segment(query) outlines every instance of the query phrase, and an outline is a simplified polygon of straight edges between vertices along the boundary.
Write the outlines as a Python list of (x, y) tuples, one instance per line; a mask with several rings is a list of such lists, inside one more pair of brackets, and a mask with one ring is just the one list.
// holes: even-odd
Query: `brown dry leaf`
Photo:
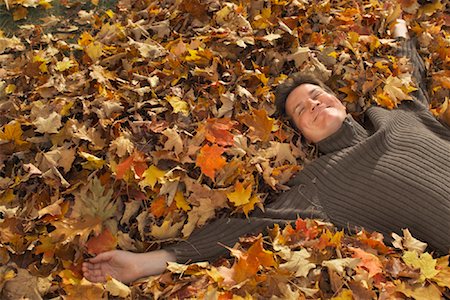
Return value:
[(248, 134), (250, 138), (251, 138), (253, 142), (260, 140), (264, 142), (269, 140), (273, 127), (274, 123), (274, 119), (268, 117), (267, 112), (262, 109), (260, 110), (253, 110), (251, 114), (247, 114), (242, 116), (242, 122), (249, 127), (250, 131)]

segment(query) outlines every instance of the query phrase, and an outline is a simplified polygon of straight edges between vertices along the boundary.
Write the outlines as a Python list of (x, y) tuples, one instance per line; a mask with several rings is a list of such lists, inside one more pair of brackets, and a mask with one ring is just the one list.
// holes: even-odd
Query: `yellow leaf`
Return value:
[(0, 140), (3, 140), (12, 141), (17, 145), (22, 145), (27, 143), (28, 142), (22, 140), (22, 134), (23, 132), (19, 123), (15, 121), (13, 121), (6, 125), (5, 124), (3, 131), (0, 131)]
[(10, 94), (14, 93), (16, 89), (16, 85), (13, 84), (9, 84), (5, 89), (6, 94)]
[(390, 96), (385, 93), (381, 91), (378, 91), (375, 97), (374, 97), (377, 104), (381, 106), (389, 109), (393, 109), (396, 105), (397, 104), (393, 102)]
[(351, 290), (346, 289), (342, 289), (338, 296), (331, 298), (331, 300), (353, 300), (353, 294)]
[(338, 53), (335, 51), (330, 52), (327, 56), (328, 56), (332, 57), (336, 59), (338, 57)]
[(87, 162), (82, 163), (83, 167), (84, 168), (90, 170), (94, 170), (102, 168), (105, 165), (106, 161), (93, 155), (85, 152), (80, 151), (79, 154), (81, 157), (87, 160)]
[(410, 92), (415, 90), (415, 88), (410, 86), (411, 85), (405, 85), (403, 81), (400, 78), (392, 76), (390, 76), (386, 79), (385, 84), (383, 90), (394, 102), (396, 106), (400, 101), (405, 100), (409, 100), (413, 98), (407, 94)]
[(57, 62), (56, 66), (56, 70), (62, 72), (69, 69), (74, 66), (75, 66), (75, 63), (67, 57), (63, 57), (65, 58), (61, 61)]
[(444, 6), (441, 2), (440, 0), (436, 1), (433, 1), (433, 3), (431, 3), (424, 5), (419, 8), (418, 16), (421, 17), (419, 16), (425, 15), (429, 17), (433, 15), (436, 11), (441, 10), (445, 7)]
[(242, 183), (238, 181), (235, 185), (235, 191), (231, 193), (226, 194), (228, 199), (236, 206), (240, 206), (249, 203), (252, 190), (252, 184), (248, 185), (244, 190), (244, 188)]
[(43, 63), (39, 66), (39, 70), (44, 73), (47, 73), (48, 71), (47, 65), (44, 63)]
[(450, 288), (450, 267), (448, 266), (449, 256), (447, 255), (448, 256), (444, 256), (437, 259), (437, 268), (439, 271), (439, 273), (431, 279), (435, 282), (440, 286)]
[(15, 197), (14, 193), (12, 189), (9, 189), (7, 190), (1, 194), (0, 195), (0, 205), (4, 205), (9, 203), (13, 201), (15, 198)]
[(400, 282), (396, 287), (396, 291), (400, 292), (407, 296), (407, 297), (411, 297), (417, 300), (423, 300), (421, 299), (432, 300), (440, 300), (441, 298), (441, 293), (437, 287), (432, 284), (429, 284), (431, 285), (425, 287), (421, 286), (420, 287), (408, 286), (404, 282)]
[(177, 191), (174, 198), (177, 208), (181, 209), (186, 212), (190, 210), (191, 208), (185, 199), (185, 198), (182, 192), (181, 191)]
[(6, 272), (3, 276), (3, 280), (5, 281), (15, 278), (17, 274), (16, 273), (14, 270), (10, 270)]
[(163, 183), (164, 181), (165, 171), (161, 170), (152, 164), (147, 170), (146, 169), (142, 175), (142, 179), (139, 183), (139, 185), (142, 189), (150, 185), (152, 190), (157, 182)]
[(107, 277), (107, 282), (105, 285), (105, 289), (113, 296), (117, 296), (122, 298), (126, 298), (127, 297), (131, 294), (131, 290), (128, 286), (117, 280), (111, 277)]
[(250, 201), (242, 206), (242, 209), (245, 215), (248, 217), (248, 214), (249, 212), (254, 210), (255, 203), (256, 204), (261, 203), (261, 200), (259, 196), (258, 195), (254, 195), (250, 200)]
[(183, 101), (180, 97), (176, 96), (167, 96), (166, 99), (169, 102), (173, 109), (173, 112), (176, 113), (180, 112), (184, 115), (186, 116), (189, 115), (189, 108), (187, 102)]
[(103, 44), (99, 42), (95, 41), (86, 46), (84, 51), (85, 51), (87, 55), (91, 58), (91, 60), (95, 62), (96, 61), (102, 56), (103, 52)]
[(115, 15), (115, 13), (110, 9), (108, 9), (105, 13), (109, 18), (113, 18)]
[(40, 6), (45, 9), (49, 9), (52, 8), (52, 5), (49, 3), (53, 0), (39, 0), (39, 3), (38, 1), (39, 6)]
[(419, 280), (422, 282), (426, 279), (432, 278), (440, 272), (436, 268), (437, 261), (428, 253), (423, 253), (419, 256), (417, 252), (413, 251), (406, 251), (403, 255), (402, 260), (408, 265), (414, 268), (419, 268), (421, 273)]
[(197, 50), (188, 49), (189, 55), (188, 55), (185, 57), (186, 61), (197, 61), (202, 59), (202, 56), (198, 55), (199, 51)]
[(168, 219), (166, 218), (163, 222), (161, 226), (153, 225), (151, 228), (151, 230), (150, 234), (157, 239), (163, 240), (166, 239), (173, 238), (177, 236), (181, 228), (184, 224), (184, 221), (177, 223), (172, 224), (172, 219)]
[(80, 36), (79, 41), (78, 39), (78, 44), (81, 46), (86, 46), (90, 44), (94, 41), (94, 38), (87, 32), (83, 32)]

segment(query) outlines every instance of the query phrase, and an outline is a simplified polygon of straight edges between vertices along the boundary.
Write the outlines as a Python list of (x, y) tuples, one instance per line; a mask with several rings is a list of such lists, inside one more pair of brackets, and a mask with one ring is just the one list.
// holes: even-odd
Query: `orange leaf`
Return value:
[(205, 135), (206, 139), (212, 143), (216, 143), (222, 146), (233, 145), (234, 141), (233, 140), (234, 137), (232, 133), (228, 132), (234, 127), (234, 122), (227, 118), (223, 118), (221, 119), (208, 119), (205, 128)]
[(338, 89), (339, 91), (344, 93), (347, 95), (344, 100), (350, 103), (356, 103), (359, 98), (360, 98), (358, 94), (349, 86), (345, 86), (343, 87)]
[(165, 196), (160, 196), (152, 201), (150, 208), (150, 212), (157, 218), (162, 217), (165, 213), (167, 208)]
[(302, 232), (306, 238), (307, 240), (311, 240), (315, 238), (316, 238), (319, 233), (319, 230), (315, 222), (314, 221), (314, 225), (308, 224), (307, 222), (300, 218), (298, 218), (295, 223), (296, 231), (298, 232)]
[(349, 249), (353, 251), (354, 253), (353, 257), (362, 259), (361, 260), (361, 262), (357, 265), (361, 268), (366, 269), (369, 273), (369, 278), (373, 277), (377, 274), (381, 273), (382, 271), (382, 265), (380, 259), (375, 255), (367, 252), (358, 248), (349, 247)]
[(55, 249), (56, 251), (56, 245), (52, 242), (52, 238), (48, 236), (41, 236), (39, 239), (40, 244), (35, 247), (35, 253), (36, 255), (41, 254), (43, 254), (42, 261), (44, 263), (52, 263), (54, 259)]
[(274, 123), (274, 119), (268, 117), (266, 110), (262, 109), (260, 110), (253, 110), (251, 114), (244, 115), (241, 119), (243, 123), (249, 127), (250, 131), (249, 135), (251, 139), (255, 141), (260, 140), (264, 142), (269, 140), (272, 129)]
[(252, 277), (256, 275), (260, 267), (270, 267), (276, 265), (273, 252), (264, 249), (262, 243), (262, 235), (260, 235), (256, 241), (249, 249), (246, 253), (242, 252), (238, 250), (232, 250), (233, 254), (238, 258), (237, 263), (234, 264), (231, 269), (225, 270), (225, 274), (231, 275), (231, 281), (235, 283), (239, 283)]
[(224, 152), (224, 148), (220, 147), (216, 145), (211, 146), (205, 145), (200, 149), (200, 153), (197, 157), (196, 161), (196, 165), (201, 168), (202, 173), (214, 180), (215, 176), (215, 172), (220, 169), (226, 164), (226, 160), (220, 155)]
[(106, 228), (97, 236), (91, 237), (86, 244), (87, 248), (89, 254), (98, 254), (107, 251), (115, 249), (117, 245), (117, 238)]
[(116, 178), (120, 180), (121, 179), (123, 178), (126, 172), (130, 170), (133, 163), (133, 157), (131, 156), (129, 157), (121, 163), (117, 165), (116, 174)]
[(128, 171), (133, 167), (135, 174), (139, 177), (141, 177), (144, 172), (147, 168), (147, 163), (146, 165), (144, 154), (140, 152), (136, 151), (131, 156), (126, 159), (121, 163), (117, 165), (116, 170), (116, 178), (120, 180), (121, 179), (122, 179), (127, 172)]

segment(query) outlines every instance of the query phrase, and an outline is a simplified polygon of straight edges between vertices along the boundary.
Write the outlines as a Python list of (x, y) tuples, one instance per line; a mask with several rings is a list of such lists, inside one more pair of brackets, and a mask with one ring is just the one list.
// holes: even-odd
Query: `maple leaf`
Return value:
[[(261, 199), (258, 195), (254, 195), (249, 201), (248, 203), (247, 203), (242, 206), (242, 209), (247, 218), (248, 218), (248, 216), (249, 212), (254, 210), (254, 206), (257, 204), (261, 204)], [(261, 205), (260, 206), (263, 211), (264, 211)]]
[(166, 128), (162, 133), (164, 135), (168, 138), (165, 144), (164, 145), (164, 149), (167, 150), (172, 150), (173, 148), (174, 154), (178, 156), (183, 150), (183, 142), (178, 132), (177, 127), (173, 128), (175, 129)]
[(61, 219), (63, 220), (53, 222), (52, 225), (56, 228), (49, 235), (52, 239), (52, 241), (64, 244), (71, 243), (78, 235), (80, 238), (80, 243), (85, 244), (89, 237), (92, 232), (99, 234), (102, 229), (102, 220), (98, 218), (90, 217), (85, 217), (82, 222), (77, 219)]
[(322, 266), (324, 266), (338, 273), (339, 274), (343, 275), (345, 270), (347, 267), (351, 269), (355, 268), (357, 265), (361, 263), (361, 259), (357, 258), (341, 258), (339, 259), (335, 259), (324, 261), (322, 262)]
[(66, 293), (65, 298), (68, 300), (87, 299), (85, 300), (104, 299), (105, 289), (101, 283), (91, 283), (83, 277), (80, 281), (72, 284), (68, 284), (64, 285), (64, 290)]
[(190, 210), (191, 208), (185, 198), (182, 192), (181, 191), (177, 191), (174, 198), (177, 208), (178, 208), (186, 212)]
[(428, 279), (432, 278), (440, 272), (436, 268), (437, 261), (428, 253), (423, 253), (419, 255), (416, 251), (405, 251), (402, 257), (403, 261), (408, 265), (414, 268), (419, 268), (421, 273), (420, 276), (420, 281), (422, 282)]
[(252, 245), (247, 252), (243, 252), (236, 249), (230, 249), (233, 256), (237, 257), (237, 262), (229, 269), (224, 267), (218, 268), (219, 272), (223, 275), (225, 284), (229, 284), (234, 285), (243, 282), (251, 277), (255, 276), (260, 267), (272, 267), (277, 265), (276, 261), (275, 261), (273, 252), (264, 249), (262, 243), (262, 237), (260, 234), (258, 238)]
[(407, 296), (407, 297), (411, 297), (418, 300), (421, 299), (434, 300), (438, 300), (442, 299), (441, 297), (441, 293), (437, 287), (432, 284), (429, 285), (425, 287), (423, 286), (410, 286), (405, 284), (405, 282), (399, 282), (401, 283), (397, 283), (396, 291), (400, 292)]
[(241, 117), (242, 122), (249, 127), (250, 131), (249, 135), (251, 136), (253, 141), (260, 140), (264, 142), (269, 140), (273, 127), (274, 123), (274, 119), (268, 117), (266, 110), (261, 109), (259, 110), (253, 110), (251, 114), (247, 114)]
[(122, 158), (123, 157), (128, 154), (129, 154), (133, 153), (134, 149), (134, 145), (130, 140), (130, 139), (126, 137), (121, 135), (113, 141), (111, 142), (110, 147), (111, 150), (115, 150), (117, 155)]
[(165, 171), (161, 170), (152, 164), (149, 168), (142, 173), (142, 178), (143, 178), (139, 183), (139, 185), (142, 189), (150, 185), (152, 189), (154, 188), (156, 183), (158, 182), (163, 183), (165, 182), (164, 177), (166, 173)]
[(85, 152), (79, 152), (79, 155), (87, 160), (87, 162), (83, 163), (82, 162), (83, 167), (89, 170), (94, 170), (102, 168), (105, 165), (106, 161), (93, 155)]
[(213, 146), (205, 145), (200, 149), (200, 152), (196, 159), (196, 165), (201, 168), (202, 173), (214, 180), (215, 178), (216, 171), (220, 169), (225, 166), (226, 162), (225, 158), (221, 155), (224, 151), (224, 148), (221, 147), (214, 144)]
[(126, 173), (132, 169), (133, 169), (135, 173), (138, 177), (142, 177), (143, 173), (147, 169), (147, 165), (145, 161), (144, 154), (140, 152), (136, 151), (134, 153), (122, 162), (116, 166), (116, 178), (118, 179), (122, 179)]
[(238, 206), (244, 205), (249, 203), (252, 190), (252, 184), (249, 184), (245, 189), (242, 183), (238, 181), (235, 185), (235, 189), (234, 192), (228, 193), (227, 194), (228, 199), (237, 207)]
[(158, 218), (164, 215), (167, 209), (166, 200), (164, 196), (160, 196), (153, 200), (150, 206), (150, 211), (154, 217)]
[(47, 264), (51, 263), (54, 261), (54, 257), (56, 249), (56, 244), (55, 244), (50, 236), (41, 236), (39, 239), (40, 244), (35, 247), (34, 251), (36, 255), (43, 254), (42, 259), (42, 263)]
[(23, 132), (19, 123), (15, 121), (13, 121), (4, 126), (4, 127), (2, 131), (0, 131), (0, 140), (12, 141), (17, 145), (23, 145), (28, 143), (22, 139), (22, 136)]
[(388, 97), (392, 102), (392, 104), (388, 104), (388, 108), (396, 107), (398, 103), (403, 100), (411, 100), (412, 98), (407, 94), (417, 89), (408, 84), (406, 81), (394, 76), (390, 76), (386, 79), (382, 94), (377, 93), (377, 97), (382, 99), (384, 101), (389, 101), (385, 98)]
[(436, 269), (439, 270), (439, 273), (431, 279), (435, 282), (440, 286), (450, 288), (450, 272), (449, 259), (449, 255), (441, 257), (437, 259), (437, 262)]
[(55, 69), (61, 72), (65, 71), (77, 65), (76, 64), (76, 63), (68, 58), (69, 57), (64, 57), (62, 61), (58, 61), (56, 64), (56, 65)]
[(392, 243), (393, 246), (400, 249), (405, 250), (415, 251), (419, 253), (423, 253), (425, 250), (427, 246), (427, 244), (420, 241), (414, 238), (411, 234), (408, 229), (402, 229), (404, 237), (403, 238), (396, 234), (397, 233), (392, 233), (392, 236), (394, 240)]
[(296, 277), (306, 277), (311, 269), (315, 268), (315, 264), (310, 262), (308, 259), (311, 255), (306, 249), (302, 249), (299, 251), (288, 251), (290, 252), (288, 256), (285, 255), (284, 258), (287, 262), (279, 265), (279, 268), (288, 270), (294, 273)]
[(79, 191), (75, 195), (75, 204), (74, 204), (71, 216), (73, 218), (97, 218), (101, 221), (105, 221), (113, 217), (116, 211), (115, 203), (112, 199), (113, 190), (111, 189), (106, 190), (98, 178), (96, 176), (85, 185), (86, 186), (81, 187)]
[(370, 278), (382, 272), (383, 268), (383, 267), (379, 258), (375, 255), (367, 252), (358, 248), (349, 247), (349, 249), (353, 251), (354, 253), (353, 257), (361, 259), (361, 261), (358, 265), (358, 267), (368, 270), (369, 274), (369, 278)]
[(346, 96), (343, 100), (350, 103), (354, 103), (358, 101), (360, 97), (350, 86), (345, 86), (341, 88), (338, 90), (346, 94)]
[(233, 145), (234, 141), (233, 142), (234, 135), (229, 131), (235, 126), (235, 122), (231, 121), (231, 119), (227, 118), (223, 118), (221, 119), (207, 119), (205, 127), (205, 136), (207, 140), (214, 144), (214, 143), (222, 146), (226, 146)]
[(162, 240), (168, 239), (176, 237), (179, 233), (184, 224), (184, 221), (176, 223), (170, 218), (165, 218), (161, 226), (158, 226), (154, 224), (151, 228), (150, 234), (157, 239)]
[(108, 277), (105, 285), (105, 289), (113, 296), (117, 296), (121, 298), (126, 298), (131, 294), (131, 290), (128, 286), (117, 280), (111, 277)]
[(86, 245), (88, 253), (96, 255), (103, 252), (115, 249), (117, 245), (117, 237), (112, 234), (108, 228), (104, 228), (102, 232), (99, 235), (91, 237), (87, 242)]
[(180, 112), (181, 113), (186, 116), (190, 115), (189, 114), (189, 107), (187, 102), (183, 101), (180, 97), (176, 96), (166, 96), (166, 100), (169, 102), (173, 109), (173, 112), (176, 113)]

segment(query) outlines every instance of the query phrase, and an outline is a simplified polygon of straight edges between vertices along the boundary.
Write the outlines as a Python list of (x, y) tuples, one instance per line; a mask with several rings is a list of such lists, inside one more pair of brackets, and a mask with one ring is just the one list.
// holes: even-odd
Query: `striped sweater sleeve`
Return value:
[[(185, 263), (203, 261), (212, 261), (229, 252), (226, 247), (233, 247), (240, 237), (249, 234), (258, 234), (262, 232), (267, 228), (277, 224), (283, 225), (290, 222), (294, 222), (298, 217), (309, 218), (328, 219), (318, 203), (313, 203), (309, 200), (305, 200), (298, 186), (288, 191), (281, 194), (276, 201), (267, 205), (264, 212), (259, 210), (252, 213), (248, 218), (236, 216), (220, 218), (194, 231), (192, 235), (186, 240), (164, 248), (165, 249), (174, 253), (178, 263)], [(304, 186), (305, 191), (309, 191), (309, 187)]]

